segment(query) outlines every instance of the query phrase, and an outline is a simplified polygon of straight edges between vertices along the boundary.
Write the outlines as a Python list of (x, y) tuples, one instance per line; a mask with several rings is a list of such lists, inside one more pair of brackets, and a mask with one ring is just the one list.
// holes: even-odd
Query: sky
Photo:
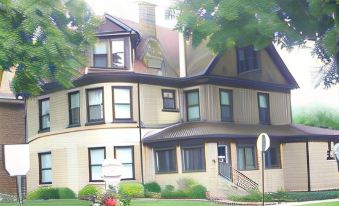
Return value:
[[(315, 77), (321, 65), (320, 61), (312, 57), (311, 53), (311, 49), (302, 48), (296, 48), (289, 52), (288, 51), (277, 48), (279, 53), (292, 74), (301, 88), (299, 89), (292, 90), (292, 109), (300, 109), (312, 107), (329, 107), (339, 112), (339, 85), (333, 86), (329, 89), (325, 89), (320, 86), (314, 89), (315, 83)], [(105, 12), (115, 16), (131, 20), (138, 22), (138, 0), (86, 0), (93, 10), (98, 15), (103, 15)], [(156, 10), (156, 23), (159, 25), (171, 28), (175, 27), (175, 20), (167, 20), (165, 17), (165, 10), (172, 4), (173, 0), (144, 0), (157, 5)]]

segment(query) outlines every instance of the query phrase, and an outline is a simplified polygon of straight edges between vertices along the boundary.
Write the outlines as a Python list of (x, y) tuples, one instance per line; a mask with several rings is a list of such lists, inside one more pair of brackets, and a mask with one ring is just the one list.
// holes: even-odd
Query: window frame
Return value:
[[(201, 172), (206, 172), (206, 168), (205, 145), (203, 144), (201, 145), (184, 146), (181, 146), (181, 153), (182, 169), (182, 173), (186, 173)], [(202, 164), (203, 168), (202, 169), (194, 170), (187, 170), (185, 167), (185, 159), (184, 150), (189, 149), (194, 149), (196, 148), (200, 148), (202, 151)]]
[[(229, 89), (225, 89), (221, 88), (219, 90), (219, 94), (220, 110), (220, 116), (221, 114), (220, 118), (222, 122), (234, 122), (234, 118), (233, 103), (233, 91)], [(222, 116), (222, 107), (224, 106), (229, 106), (230, 108), (230, 119), (228, 120), (224, 120)], [(221, 93), (224, 92), (225, 92), (229, 94), (229, 99), (230, 105), (223, 105), (222, 102)]]
[(101, 165), (97, 164), (91, 164), (91, 150), (99, 150), (103, 149), (104, 151), (104, 159), (106, 159), (106, 147), (89, 147), (88, 150), (88, 158), (89, 174), (89, 182), (104, 182), (104, 180), (93, 180), (92, 177), (92, 166), (102, 166), (102, 163)]
[[(132, 92), (133, 88), (132, 86), (112, 86), (112, 103), (113, 121), (116, 122), (133, 122), (133, 97), (132, 99), (133, 91)], [(115, 107), (116, 104), (114, 98), (114, 89), (129, 89), (130, 97), (130, 104), (129, 102), (130, 110), (130, 118), (116, 118)], [(125, 103), (116, 103), (119, 105), (128, 105)]]
[(126, 164), (125, 165), (129, 164), (127, 165), (132, 165), (132, 167), (133, 177), (131, 178), (124, 178), (120, 180), (135, 180), (135, 163), (134, 150), (134, 146), (132, 145), (128, 145), (130, 146), (114, 146), (114, 158), (117, 159), (116, 150), (119, 149), (127, 148), (131, 148), (132, 156), (132, 163), (122, 163), (122, 165)]
[[(125, 42), (125, 38), (110, 38), (109, 41), (110, 52), (109, 53), (111, 54), (107, 54), (111, 56), (111, 59), (110, 68), (115, 69), (127, 69), (126, 59), (127, 55), (126, 57)], [(123, 66), (119, 67), (114, 67), (113, 64), (113, 46), (112, 42), (115, 41), (122, 41), (123, 43), (123, 48), (124, 52), (123, 53), (124, 59)]]
[[(42, 171), (49, 170), (51, 171), (51, 179), (52, 177), (52, 167), (48, 168), (42, 168), (42, 161), (41, 163), (42, 158), (40, 158), (44, 155), (50, 155), (51, 157), (51, 163), (52, 161), (52, 155), (50, 151), (48, 152), (44, 152), (38, 153), (39, 169), (39, 184), (42, 185), (52, 184), (53, 180), (53, 178), (51, 182), (43, 182), (42, 179)], [(51, 164), (52, 166), (52, 163)]]
[[(90, 88), (86, 89), (86, 103), (87, 117), (87, 121), (86, 125), (99, 124), (101, 124), (105, 123), (105, 112), (104, 95), (104, 88), (102, 87), (99, 87), (95, 88)], [(88, 92), (93, 91), (94, 90), (101, 90), (102, 92), (102, 103), (103, 117), (102, 119), (92, 120), (90, 120), (89, 98)], [(91, 106), (93, 106), (92, 104)], [(96, 106), (95, 104), (94, 106)]]
[[(249, 46), (241, 47), (236, 47), (237, 66), (237, 73), (240, 74), (246, 73), (248, 72), (257, 71), (261, 69), (260, 66), (260, 61), (259, 51), (255, 51), (253, 45), (247, 45)], [(249, 48), (250, 48), (254, 54), (254, 58), (256, 59), (257, 68), (251, 69), (250, 68), (240, 69), (240, 60), (239, 56), (240, 49), (244, 49), (244, 53)], [(245, 57), (246, 61), (248, 61), (248, 58)]]
[[(271, 117), (270, 106), (270, 102), (269, 93), (258, 92), (257, 95), (258, 111), (259, 120), (259, 124), (270, 125), (271, 123)], [(267, 105), (267, 111), (268, 121), (266, 122), (263, 121), (261, 116), (260, 113), (261, 115), (260, 108), (261, 108), (260, 105), (260, 96), (265, 96), (267, 103), (266, 101)]]
[[(94, 44), (93, 53), (92, 59), (93, 57), (93, 67), (96, 68), (109, 68), (108, 62), (109, 62), (108, 56), (109, 54), (108, 48), (109, 44), (108, 46), (107, 41), (100, 41), (103, 42), (106, 44), (106, 54), (97, 54), (96, 55), (95, 50), (96, 49)], [(96, 60), (95, 62), (96, 58), (94, 57), (99, 55), (102, 56), (106, 56), (106, 67), (97, 67), (96, 65)]]
[[(177, 152), (177, 148), (175, 147), (168, 147), (164, 148), (154, 148), (154, 160), (155, 174), (167, 174), (178, 173), (178, 169)], [(170, 150), (174, 151), (175, 155), (175, 170), (171, 171), (161, 172), (158, 170), (157, 160), (157, 156), (156, 153), (160, 151), (172, 151)]]
[[(271, 142), (271, 145), (269, 149), (266, 151), (265, 151), (265, 169), (282, 169), (281, 152), (280, 143), (272, 144)], [(266, 163), (267, 156), (266, 155), (268, 155), (268, 153), (271, 149), (271, 148), (275, 148), (276, 150), (277, 159), (277, 163), (278, 165), (274, 166), (270, 165), (272, 166), (267, 166)]]
[[(258, 157), (257, 150), (255, 144), (237, 144), (237, 169), (240, 171), (249, 171), (258, 170)], [(252, 148), (253, 150), (253, 155), (254, 153), (253, 159), (254, 165), (254, 169), (247, 169), (246, 161), (246, 157), (245, 148)], [(244, 169), (240, 169), (239, 162), (239, 149), (240, 147), (244, 148)]]
[[(50, 99), (48, 96), (47, 98), (39, 99), (39, 133), (42, 132), (49, 132), (50, 130), (50, 126), (45, 128), (42, 128), (42, 119), (44, 116), (48, 116), (49, 117), (49, 121), (51, 125), (50, 112)], [(42, 115), (42, 102), (44, 102), (45, 101), (49, 101), (49, 110), (48, 114)]]
[[(176, 98), (176, 90), (172, 89), (161, 89), (162, 94), (163, 106), (163, 111), (177, 111)], [(173, 99), (174, 103), (174, 108), (165, 108), (165, 99)], [(171, 93), (173, 94), (173, 98), (170, 98), (164, 97), (164, 93)]]
[[(185, 99), (186, 111), (186, 118), (188, 122), (192, 122), (199, 121), (201, 120), (200, 103), (200, 98), (199, 89), (194, 89), (192, 90), (188, 90), (184, 91), (185, 95)], [(193, 92), (197, 92), (198, 96), (198, 104), (196, 105), (190, 105), (190, 107), (193, 107), (198, 106), (199, 118), (195, 119), (191, 119), (190, 121), (189, 116), (189, 111), (188, 98), (188, 94), (191, 93), (195, 93)]]
[[(80, 100), (81, 100), (80, 96), (80, 92), (79, 90), (77, 91), (69, 92), (68, 94), (68, 98), (69, 120), (69, 127), (75, 127), (80, 126), (81, 122), (80, 116), (81, 112), (81, 104)], [(71, 96), (75, 94), (79, 94), (79, 121), (78, 123), (73, 123), (72, 120), (72, 113), (71, 109), (72, 111), (71, 104)]]

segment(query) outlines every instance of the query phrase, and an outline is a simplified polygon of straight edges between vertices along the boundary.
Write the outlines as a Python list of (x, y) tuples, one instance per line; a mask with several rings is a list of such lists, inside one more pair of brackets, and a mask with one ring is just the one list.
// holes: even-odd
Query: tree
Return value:
[(33, 95), (37, 95), (42, 92), (42, 85), (47, 82), (56, 81), (67, 88), (72, 86), (72, 79), (78, 75), (77, 69), (86, 65), (86, 55), (91, 45), (95, 40), (94, 31), (100, 20), (94, 16), (89, 8), (83, 0), (0, 0), (0, 70), (8, 70), (14, 67), (16, 70), (16, 75), (12, 82), (12, 88), (15, 93), (29, 93)]
[(322, 78), (324, 85), (328, 87), (339, 83), (339, 31), (338, 27), (339, 23), (339, 0), (229, 0), (178, 0), (176, 4), (170, 11), (169, 15), (177, 17), (177, 22), (176, 29), (184, 33), (185, 37), (191, 37), (193, 45), (197, 45), (204, 39), (208, 39), (208, 47), (213, 51), (217, 53), (225, 51), (236, 46), (242, 47), (251, 44), (258, 50), (267, 46), (273, 42), (284, 48), (290, 49), (296, 46), (304, 46), (307, 41), (314, 41), (313, 55), (322, 60), (323, 64), (322, 71), (323, 75)]

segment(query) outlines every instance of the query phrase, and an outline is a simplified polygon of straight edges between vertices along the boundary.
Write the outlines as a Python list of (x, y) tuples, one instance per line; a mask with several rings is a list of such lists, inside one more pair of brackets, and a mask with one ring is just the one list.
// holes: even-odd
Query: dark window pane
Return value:
[(107, 54), (94, 54), (94, 67), (101, 67), (106, 68), (107, 66)]
[(80, 108), (78, 107), (79, 108), (75, 108), (71, 109), (71, 115), (70, 124), (79, 124), (80, 122)]
[(164, 104), (164, 109), (175, 109), (175, 104), (174, 99), (170, 99), (166, 98), (163, 100)]
[(92, 105), (94, 106), (89, 106), (89, 119), (92, 120), (98, 120), (103, 119), (103, 110), (102, 105)]
[(265, 153), (265, 167), (268, 168), (276, 168), (280, 166), (279, 163), (280, 165), (279, 157), (280, 157), (279, 153), (279, 149), (276, 147), (270, 147)]
[(258, 69), (258, 53), (255, 51), (253, 46), (245, 46), (247, 47), (239, 48), (237, 49), (238, 61), (238, 69), (239, 73), (240, 73), (252, 70)]
[(168, 150), (156, 151), (156, 164), (157, 172), (175, 172), (176, 170), (176, 150), (174, 149), (170, 150)]
[(183, 149), (184, 167), (184, 171), (192, 171), (203, 170), (205, 169), (203, 153), (203, 148), (201, 147), (197, 148), (187, 148)]
[(238, 169), (241, 170), (251, 170), (256, 169), (256, 163), (254, 146), (238, 146)]
[(231, 114), (231, 110), (230, 106), (221, 106), (221, 117), (222, 121), (232, 121)]
[(270, 122), (269, 102), (269, 98), (268, 94), (258, 94), (258, 98), (259, 116), (259, 120), (261, 124), (269, 124)]

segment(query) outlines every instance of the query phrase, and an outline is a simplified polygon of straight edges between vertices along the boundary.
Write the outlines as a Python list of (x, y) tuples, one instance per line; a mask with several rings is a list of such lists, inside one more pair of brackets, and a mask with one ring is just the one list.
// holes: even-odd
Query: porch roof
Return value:
[(301, 125), (262, 125), (256, 124), (256, 125), (215, 122), (189, 122), (185, 123), (180, 123), (165, 128), (159, 131), (146, 134), (143, 140), (144, 144), (149, 144), (159, 142), (182, 140), (195, 139), (238, 138), (257, 138), (260, 133), (265, 132), (272, 138), (280, 138), (287, 141), (295, 140), (296, 141), (304, 140), (305, 138), (318, 139), (334, 138), (339, 141), (339, 130), (335, 130)]

